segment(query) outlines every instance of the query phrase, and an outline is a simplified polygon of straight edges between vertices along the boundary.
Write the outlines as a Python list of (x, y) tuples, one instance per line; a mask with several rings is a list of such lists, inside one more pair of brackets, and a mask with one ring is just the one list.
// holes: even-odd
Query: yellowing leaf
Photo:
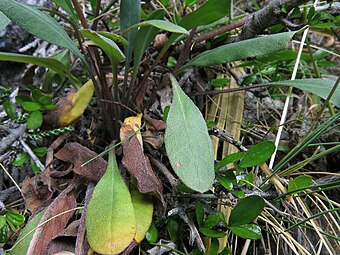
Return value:
[(142, 194), (137, 191), (136, 191), (131, 192), (133, 207), (134, 205), (135, 218), (139, 220), (136, 221), (136, 234), (134, 239), (139, 243), (144, 239), (152, 221), (153, 208), (153, 204), (151, 198), (147, 195)]
[(109, 155), (109, 164), (106, 172), (96, 186), (91, 199), (87, 207), (86, 220), (87, 239), (92, 249), (98, 253), (103, 254), (117, 254), (123, 251), (134, 239), (136, 232), (136, 222), (133, 205), (129, 191), (123, 179), (120, 174), (116, 161), (114, 152), (112, 150)]
[(121, 128), (120, 135), (121, 140), (124, 140), (129, 137), (128, 131), (132, 129), (131, 128), (136, 132), (136, 135), (141, 145), (143, 145), (142, 141), (142, 137), (140, 132), (139, 130), (141, 126), (141, 122), (142, 114), (139, 114), (136, 116), (129, 117), (125, 119), (123, 124)]
[(65, 105), (61, 105), (61, 107), (65, 106), (62, 110), (61, 114), (59, 117), (58, 123), (61, 127), (66, 126), (70, 124), (80, 117), (84, 112), (88, 105), (91, 99), (94, 92), (94, 85), (92, 80), (90, 80), (87, 82), (75, 93), (70, 94), (67, 98), (67, 103), (66, 101)]

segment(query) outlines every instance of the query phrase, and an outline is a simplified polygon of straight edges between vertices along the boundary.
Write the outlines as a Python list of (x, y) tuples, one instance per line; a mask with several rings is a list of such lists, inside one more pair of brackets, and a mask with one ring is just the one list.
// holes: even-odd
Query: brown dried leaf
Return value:
[(89, 181), (98, 182), (104, 173), (107, 167), (107, 162), (100, 157), (83, 166), (83, 168), (81, 165), (97, 155), (96, 153), (78, 143), (68, 143), (60, 150), (55, 154), (55, 157), (60, 160), (70, 163), (74, 165), (73, 169), (74, 173), (84, 177)]
[(52, 197), (53, 193), (54, 193), (53, 188), (54, 187), (53, 182), (50, 177), (50, 171), (47, 167), (44, 172), (38, 174), (32, 177), (26, 177), (23, 183), (22, 190), (26, 208), (33, 213), (38, 209), (42, 207), (47, 205)]
[(80, 224), (80, 220), (76, 220), (72, 222), (51, 241), (48, 246), (48, 253), (46, 254), (50, 255), (66, 251), (75, 253), (75, 243), (79, 225)]
[(150, 144), (154, 149), (158, 149), (162, 147), (164, 143), (164, 133), (160, 132), (152, 132), (148, 130), (142, 133), (142, 137), (144, 142)]
[(165, 122), (161, 120), (158, 120), (153, 118), (147, 114), (144, 114), (144, 118), (146, 119), (147, 123), (147, 129), (149, 130), (156, 131), (160, 131), (165, 130), (166, 126)]
[[(155, 174), (152, 168), (148, 158), (144, 155), (142, 146), (139, 140), (135, 135), (122, 144), (123, 150), (124, 155), (122, 161), (123, 164), (126, 168), (137, 180), (138, 184), (138, 188), (141, 193), (156, 193), (159, 197), (162, 193), (162, 186), (161, 182)], [(134, 130), (126, 126), (124, 130), (125, 134), (121, 133), (121, 137), (127, 137), (133, 135)]]
[[(35, 232), (31, 242), (28, 250), (27, 255), (44, 255), (48, 254), (47, 250), (48, 246), (52, 239), (59, 235), (60, 232), (64, 229), (66, 225), (73, 213), (72, 209), (74, 209), (77, 205), (76, 200), (73, 193), (74, 186), (72, 185), (63, 190), (59, 195), (51, 204), (47, 209), (39, 224), (39, 225), (47, 221), (47, 223), (38, 228)], [(71, 212), (64, 213), (69, 210)]]

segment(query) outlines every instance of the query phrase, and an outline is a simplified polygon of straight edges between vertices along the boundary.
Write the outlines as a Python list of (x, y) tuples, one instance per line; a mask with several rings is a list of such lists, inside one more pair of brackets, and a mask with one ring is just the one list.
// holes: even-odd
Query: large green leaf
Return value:
[(54, 44), (67, 48), (72, 51), (75, 55), (79, 57), (84, 61), (85, 61), (83, 56), (75, 44), (55, 19), (50, 16), (45, 14), (34, 7), (29, 5), (23, 4), (16, 1), (10, 0), (0, 0), (0, 10), (10, 19), (24, 28), (28, 32), (42, 39)]
[(44, 58), (31, 56), (27, 55), (12, 53), (0, 52), (0, 61), (7, 61), (23, 63), (30, 63), (36, 65), (45, 67), (50, 69), (54, 71), (63, 77), (68, 76), (75, 87), (79, 88), (81, 86), (81, 82), (74, 76), (71, 73), (67, 67), (61, 62), (55, 59), (51, 58)]
[(210, 50), (204, 52), (198, 55), (188, 62), (183, 68), (186, 68), (192, 66), (210, 66), (220, 64), (251, 57), (261, 56), (275, 52), (284, 49), (288, 47), (288, 42), (294, 34), (296, 32), (286, 32), (284, 33), (276, 34), (247, 40), (226, 45)]
[(262, 198), (258, 196), (254, 195), (241, 199), (231, 212), (229, 220), (229, 225), (232, 226), (237, 226), (250, 223), (252, 221), (261, 213), (264, 207), (264, 202)]
[(187, 97), (178, 84), (175, 78), (171, 75), (170, 77), (173, 88), (173, 102), (168, 115), (165, 137), (165, 144), (167, 153), (172, 167), (180, 179), (190, 188), (196, 191), (203, 192), (207, 191), (211, 186), (215, 177), (214, 172), (214, 157), (211, 140), (208, 134), (207, 127), (202, 114), (192, 101)]
[(21, 232), (16, 242), (10, 251), (5, 254), (12, 255), (19, 255), (26, 254), (35, 231), (34, 230), (38, 225), (46, 210), (46, 209), (42, 211), (31, 220), (29, 221)]
[(85, 29), (87, 30), (80, 30), (81, 34), (85, 37), (91, 40), (99, 46), (106, 54), (110, 60), (112, 65), (117, 65), (117, 64), (125, 59), (124, 55), (114, 41), (94, 31)]
[(185, 16), (180, 20), (179, 25), (187, 29), (189, 29), (203, 25), (209, 24), (217, 20), (218, 20), (227, 15), (228, 11), (228, 4), (226, 0), (209, 0), (203, 5), (201, 7)]
[[(324, 79), (319, 79), (315, 78), (317, 79), (302, 79), (292, 80), (273, 82), (269, 84), (272, 85), (278, 85), (291, 86), (317, 95), (324, 99), (326, 99), (331, 91), (335, 83), (335, 81), (328, 80)], [(338, 107), (340, 107), (340, 86), (338, 86), (330, 100), (330, 102), (334, 104)]]
[(110, 150), (108, 166), (106, 172), (96, 186), (91, 199), (88, 205), (86, 215), (86, 228), (88, 241), (92, 249), (98, 253), (105, 254), (117, 254), (123, 251), (131, 242), (135, 236), (136, 230), (136, 222), (133, 205), (129, 191), (124, 181), (119, 172), (115, 157), (114, 152)]
[(184, 28), (180, 26), (174, 24), (170, 22), (163, 20), (148, 20), (134, 25), (132, 26), (124, 32), (132, 31), (131, 30), (139, 27), (152, 26), (157, 28), (163, 30), (175, 33), (182, 34), (189, 34), (189, 32)]

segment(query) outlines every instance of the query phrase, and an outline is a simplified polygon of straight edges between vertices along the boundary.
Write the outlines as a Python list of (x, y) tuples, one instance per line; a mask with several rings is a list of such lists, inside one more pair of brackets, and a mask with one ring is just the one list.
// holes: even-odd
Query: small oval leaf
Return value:
[(235, 226), (231, 226), (230, 229), (233, 233), (242, 238), (247, 239), (253, 239), (253, 240), (261, 238), (261, 228), (258, 226), (254, 224), (243, 224), (245, 225)]
[(272, 142), (268, 141), (263, 141), (250, 148), (246, 153), (239, 165), (243, 168), (255, 166), (263, 163), (268, 159), (269, 159), (275, 150), (275, 146)]
[(41, 109), (42, 107), (39, 103), (26, 101), (27, 102), (23, 102), (22, 104), (22, 108), (23, 106), (24, 110), (29, 111), (37, 111)]
[(255, 219), (262, 211), (265, 205), (263, 200), (261, 197), (254, 195), (241, 199), (231, 212), (229, 220), (229, 224), (230, 226), (241, 225), (249, 223)]
[(34, 130), (38, 129), (41, 125), (43, 121), (42, 113), (39, 111), (35, 111), (31, 113), (27, 120), (27, 128), (33, 130)]
[(312, 181), (312, 177), (308, 175), (302, 175), (297, 177), (293, 179), (290, 179), (289, 181), (288, 188), (288, 192), (291, 192), (295, 190), (299, 190), (304, 189), (308, 187)]
[(200, 111), (182, 90), (175, 79), (172, 75), (170, 77), (173, 88), (173, 103), (170, 109), (167, 120), (167, 125), (165, 135), (165, 144), (167, 153), (172, 167), (181, 180), (190, 188), (196, 191), (203, 192), (207, 191), (211, 186), (215, 177), (214, 168), (214, 157), (212, 145), (204, 119)]
[(225, 236), (227, 234), (224, 232), (218, 231), (213, 229), (204, 227), (200, 227), (199, 230), (202, 234), (208, 237), (217, 238), (221, 238)]
[(108, 166), (106, 172), (96, 186), (91, 199), (88, 205), (86, 215), (86, 228), (88, 241), (92, 249), (98, 253), (105, 254), (116, 254), (122, 252), (131, 242), (135, 236), (136, 230), (136, 223), (134, 209), (129, 191), (119, 172), (115, 157), (114, 152), (110, 150)]

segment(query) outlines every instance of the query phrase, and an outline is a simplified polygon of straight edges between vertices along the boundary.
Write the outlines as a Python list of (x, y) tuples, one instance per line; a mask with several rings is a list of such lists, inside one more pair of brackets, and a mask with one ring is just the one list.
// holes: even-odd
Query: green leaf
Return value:
[(146, 238), (149, 243), (156, 243), (158, 239), (158, 231), (154, 224), (152, 223), (146, 235)]
[(264, 207), (264, 201), (261, 197), (254, 195), (241, 199), (231, 212), (229, 220), (229, 225), (232, 226), (241, 225), (249, 223), (259, 216), (258, 215), (262, 212), (262, 211)]
[(94, 31), (90, 30), (80, 30), (81, 34), (85, 37), (91, 40), (99, 46), (106, 54), (110, 60), (112, 64), (113, 65), (117, 65), (117, 64), (125, 59), (124, 55), (114, 41), (106, 37), (101, 35)]
[[(180, 20), (178, 24), (186, 29), (190, 29), (196, 27), (209, 24), (220, 19), (225, 16), (228, 12), (228, 4), (226, 0), (208, 0), (199, 8), (185, 16)], [(159, 54), (158, 59), (165, 54), (165, 53), (176, 40), (179, 36), (179, 34), (172, 34), (168, 41)]]
[(4, 243), (8, 241), (8, 238), (9, 228), (7, 224), (3, 226), (0, 230), (0, 243)]
[(6, 212), (5, 216), (8, 222), (15, 226), (15, 227), (19, 227), (24, 223), (25, 219), (25, 217), (24, 216), (13, 211), (7, 211), (7, 214)]
[(174, 242), (176, 242), (179, 236), (179, 223), (174, 219), (170, 217), (168, 220), (167, 226), (167, 230), (169, 234), (170, 239)]
[(210, 50), (204, 52), (198, 55), (188, 62), (183, 68), (186, 68), (192, 66), (210, 66), (225, 63), (231, 62), (237, 60), (253, 57), (261, 56), (275, 52), (284, 49), (288, 47), (288, 42), (294, 34), (296, 32), (287, 32), (285, 33), (276, 34), (238, 42), (226, 45)]
[(50, 16), (45, 14), (34, 7), (30, 5), (23, 4), (16, 1), (8, 0), (0, 0), (0, 10), (10, 19), (24, 28), (28, 32), (40, 38), (49, 42), (66, 48), (72, 51), (73, 53), (84, 61), (85, 60), (83, 56), (75, 44), (70, 38), (64, 30), (55, 19)]
[(4, 13), (0, 11), (0, 31), (5, 29), (10, 22), (10, 20)]
[(191, 100), (187, 97), (178, 84), (175, 78), (171, 75), (170, 77), (173, 88), (173, 102), (168, 115), (165, 136), (165, 146), (172, 167), (180, 179), (190, 188), (196, 191), (203, 192), (209, 190), (214, 180), (214, 157), (212, 145), (204, 119), (200, 111)]
[(263, 163), (268, 159), (269, 159), (275, 150), (275, 145), (270, 141), (263, 141), (250, 148), (240, 162), (240, 167), (244, 168), (249, 167), (255, 166)]
[(47, 151), (47, 147), (41, 147), (37, 148), (34, 148), (33, 151), (36, 155), (36, 156), (40, 157), (44, 157), (46, 155)]
[(25, 153), (20, 153), (12, 163), (13, 166), (20, 166), (22, 165), (29, 160), (30, 157), (29, 157), (28, 153), (24, 152)]
[(233, 185), (237, 183), (236, 177), (232, 170), (227, 170), (224, 175), (217, 175), (217, 179), (223, 187), (224, 187), (228, 190), (232, 190), (233, 189)]
[[(335, 81), (328, 80), (324, 79), (297, 79), (295, 80), (279, 81), (270, 83), (270, 85), (276, 85), (291, 86), (314, 94), (319, 96), (324, 99), (326, 99), (330, 93), (335, 83)], [(334, 104), (338, 107), (340, 107), (340, 86), (338, 86), (330, 100), (330, 102)]]
[[(139, 0), (125, 0), (120, 2), (120, 30), (123, 31), (140, 22), (141, 5), (141, 1)], [(129, 67), (132, 54), (133, 51), (135, 46), (135, 40), (137, 32), (137, 30), (133, 30), (125, 34), (125, 37), (129, 43), (129, 44), (125, 49), (126, 63), (125, 68)], [(127, 73), (128, 69), (127, 71), (126, 69), (126, 75)]]
[(202, 226), (203, 225), (204, 215), (204, 209), (203, 205), (199, 202), (196, 202), (195, 208), (196, 218), (199, 226)]
[(215, 171), (217, 171), (228, 164), (232, 163), (239, 160), (244, 157), (245, 153), (240, 151), (240, 152), (233, 153), (228, 155), (215, 165)]
[(48, 96), (41, 96), (38, 100), (39, 103), (43, 105), (51, 105), (52, 103), (52, 98)]
[(0, 52), (0, 61), (7, 61), (23, 63), (29, 63), (40, 66), (48, 68), (54, 71), (62, 76), (67, 76), (69, 77), (71, 82), (78, 88), (81, 84), (79, 80), (74, 76), (71, 73), (67, 67), (61, 62), (55, 59), (49, 58), (44, 58), (31, 56), (27, 55), (12, 53)]
[(116, 161), (114, 152), (110, 150), (108, 166), (106, 172), (96, 186), (91, 199), (88, 205), (86, 215), (86, 228), (88, 241), (92, 249), (98, 253), (107, 254), (116, 254), (121, 252), (130, 244), (134, 237), (136, 232), (136, 222), (133, 205), (129, 191), (125, 183), (120, 174)]
[(260, 239), (261, 237), (261, 229), (258, 225), (252, 224), (243, 224), (245, 225), (235, 226), (231, 226), (230, 229), (234, 234), (242, 238), (247, 239), (254, 239), (252, 240)]
[(208, 228), (210, 227), (214, 227), (220, 223), (220, 220), (218, 216), (217, 215), (212, 213), (213, 214), (209, 214), (206, 220), (204, 221), (203, 226)]
[(1, 215), (0, 218), (0, 229), (4, 227), (3, 226), (7, 225), (6, 224), (6, 218), (5, 217)]
[(29, 111), (36, 111), (41, 109), (41, 105), (39, 103), (26, 101), (27, 102), (23, 102), (22, 104), (22, 108), (23, 106), (24, 110)]
[(167, 21), (163, 20), (148, 20), (134, 25), (125, 31), (123, 32), (125, 33), (139, 27), (150, 26), (156, 27), (156, 28), (167, 31), (180, 34), (189, 34), (189, 32), (185, 29), (183, 27), (179, 26)]
[(39, 102), (39, 98), (43, 96), (42, 92), (38, 89), (33, 89), (32, 92), (32, 96), (34, 100), (34, 101)]
[(33, 130), (34, 130), (38, 129), (41, 125), (43, 121), (42, 113), (39, 111), (33, 111), (30, 115), (27, 120), (27, 128)]
[(225, 236), (226, 234), (227, 233), (223, 232), (212, 229), (204, 227), (200, 227), (199, 230), (202, 234), (208, 237), (217, 238), (221, 238)]
[[(155, 27), (150, 26), (148, 27), (142, 27), (138, 30), (135, 41), (134, 56), (133, 78), (131, 79), (134, 81), (137, 75), (138, 70), (140, 66), (140, 62), (142, 59), (143, 55), (150, 44), (152, 42), (159, 31), (159, 29)], [(161, 9), (162, 10), (156, 10), (149, 15), (147, 19), (147, 20), (154, 19), (163, 19), (165, 12), (165, 11)]]
[(187, 29), (189, 29), (203, 25), (206, 25), (218, 20), (227, 15), (228, 9), (228, 5), (226, 0), (209, 0), (203, 5), (199, 8), (185, 16), (180, 20), (179, 25)]
[(218, 239), (214, 238), (212, 238), (209, 248), (209, 250), (207, 254), (210, 255), (216, 255), (218, 253), (219, 247), (219, 243)]
[(55, 4), (59, 6), (70, 15), (73, 20), (75, 21), (79, 20), (77, 15), (75, 13), (74, 9), (70, 0), (52, 0)]
[(37, 174), (41, 172), (41, 170), (36, 164), (32, 158), (30, 159), (30, 163), (33, 173), (36, 174)]
[(18, 115), (17, 115), (15, 106), (8, 100), (7, 99), (4, 103), (4, 109), (7, 115), (12, 119), (13, 119), (13, 120), (18, 118)]
[(152, 221), (153, 208), (153, 204), (151, 199), (148, 195), (139, 193), (138, 191), (135, 191), (131, 192), (131, 197), (134, 209), (135, 215), (135, 219), (139, 219), (136, 222), (136, 233), (134, 239), (139, 243), (144, 239), (148, 231)]
[(312, 177), (308, 175), (301, 175), (293, 179), (290, 179), (289, 181), (288, 188), (288, 192), (290, 192), (296, 190), (300, 190), (306, 188), (308, 188), (310, 184), (312, 181)]
[(46, 210), (43, 210), (31, 220), (29, 221), (21, 232), (16, 242), (12, 248), (7, 254), (8, 255), (19, 255), (26, 254), (30, 243), (33, 237), (35, 231), (34, 230), (38, 225), (40, 221)]
[(123, 37), (109, 32), (102, 31), (98, 31), (97, 33), (109, 39), (110, 39), (115, 42), (121, 43), (125, 45), (128, 45), (128, 41)]

